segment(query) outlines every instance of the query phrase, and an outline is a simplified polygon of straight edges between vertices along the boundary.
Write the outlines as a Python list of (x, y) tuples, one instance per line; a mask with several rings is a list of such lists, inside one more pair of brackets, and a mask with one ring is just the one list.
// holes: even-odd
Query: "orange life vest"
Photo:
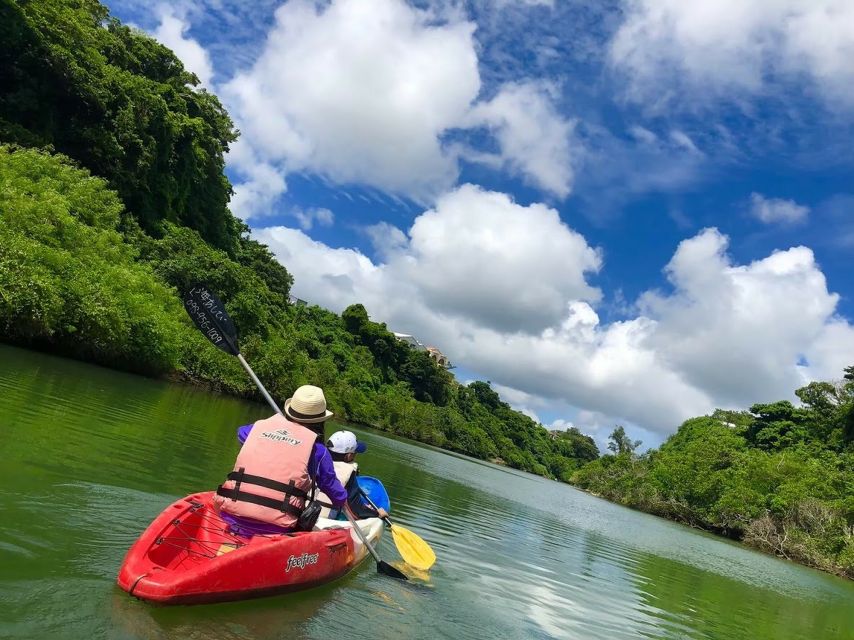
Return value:
[(214, 500), (216, 507), (229, 514), (249, 518), (287, 528), (293, 528), (304, 508), (312, 482), (308, 472), (308, 465), (317, 435), (305, 427), (277, 414), (269, 418), (255, 423), (239, 453), (232, 472), (228, 474), (227, 479), (217, 490), (217, 495)]

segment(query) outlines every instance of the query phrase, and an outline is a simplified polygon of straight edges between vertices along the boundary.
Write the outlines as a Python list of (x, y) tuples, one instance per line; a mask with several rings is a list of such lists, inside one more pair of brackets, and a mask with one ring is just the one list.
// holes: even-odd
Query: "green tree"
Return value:
[(490, 411), (494, 411), (503, 405), (498, 394), (492, 389), (489, 381), (484, 382), (480, 381), (474, 381), (467, 386), (473, 393), (478, 402)]
[(798, 443), (806, 441), (810, 436), (807, 425), (810, 416), (807, 410), (795, 407), (788, 401), (779, 401), (774, 403), (764, 404), (754, 404), (749, 411), (756, 416), (752, 425), (748, 428), (747, 435), (748, 440), (756, 446), (766, 450), (776, 450), (792, 446)]
[(626, 433), (623, 425), (617, 425), (609, 436), (608, 449), (618, 455), (631, 455), (643, 442), (639, 440), (632, 441)]

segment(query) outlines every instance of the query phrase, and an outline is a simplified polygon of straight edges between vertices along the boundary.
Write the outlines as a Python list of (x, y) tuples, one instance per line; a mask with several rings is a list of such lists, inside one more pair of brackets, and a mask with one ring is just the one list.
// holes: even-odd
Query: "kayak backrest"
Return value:
[(358, 475), (357, 480), (358, 484), (362, 491), (367, 494), (375, 505), (384, 509), (388, 512), (391, 513), (390, 499), (382, 483), (378, 479), (368, 476)]

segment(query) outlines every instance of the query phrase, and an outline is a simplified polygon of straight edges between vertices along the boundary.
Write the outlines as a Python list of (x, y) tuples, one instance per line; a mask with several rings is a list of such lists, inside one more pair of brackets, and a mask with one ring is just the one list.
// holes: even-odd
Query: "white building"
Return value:
[(406, 343), (412, 348), (422, 351), (427, 351), (429, 356), (441, 366), (447, 369), (455, 368), (450, 361), (438, 348), (430, 346), (426, 346), (415, 337), (413, 335), (393, 332), (393, 335), (399, 340)]
[(399, 340), (406, 343), (411, 347), (418, 350), (423, 351), (428, 349), (422, 343), (413, 336), (409, 334), (405, 334), (401, 333), (393, 332), (393, 335)]

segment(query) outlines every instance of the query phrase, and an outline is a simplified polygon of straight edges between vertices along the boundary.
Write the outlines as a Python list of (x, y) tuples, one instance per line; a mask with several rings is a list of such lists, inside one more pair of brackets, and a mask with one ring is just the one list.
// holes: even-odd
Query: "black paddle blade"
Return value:
[(399, 570), (384, 561), (381, 560), (377, 562), (377, 571), (382, 574), (399, 579), (404, 580), (408, 580), (407, 576)]
[(205, 285), (194, 285), (183, 295), (183, 304), (190, 317), (199, 330), (207, 337), (210, 342), (220, 349), (235, 356), (239, 351), (236, 330), (221, 301)]

